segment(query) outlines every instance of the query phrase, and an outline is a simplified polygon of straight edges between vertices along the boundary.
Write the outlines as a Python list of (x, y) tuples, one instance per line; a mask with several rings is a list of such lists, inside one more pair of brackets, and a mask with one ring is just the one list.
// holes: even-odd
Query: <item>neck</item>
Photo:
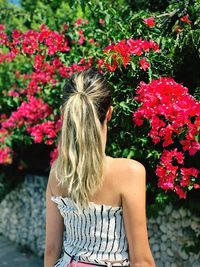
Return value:
[(103, 149), (104, 153), (105, 153), (107, 138), (107, 125), (105, 122), (102, 126), (102, 141)]

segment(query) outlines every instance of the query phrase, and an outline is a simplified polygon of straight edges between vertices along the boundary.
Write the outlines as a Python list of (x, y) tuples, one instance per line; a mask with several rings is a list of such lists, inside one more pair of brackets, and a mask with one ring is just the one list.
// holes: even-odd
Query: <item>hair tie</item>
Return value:
[(88, 96), (85, 92), (81, 91), (77, 91), (77, 94), (82, 95), (88, 97)]

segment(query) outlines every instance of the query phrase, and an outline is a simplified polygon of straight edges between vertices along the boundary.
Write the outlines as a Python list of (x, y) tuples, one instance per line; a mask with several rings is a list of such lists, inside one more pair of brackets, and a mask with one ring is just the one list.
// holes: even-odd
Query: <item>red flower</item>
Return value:
[(68, 24), (64, 23), (62, 26), (64, 31), (67, 31), (69, 27)]
[(175, 185), (175, 191), (179, 196), (180, 198), (184, 198), (185, 200), (186, 196), (186, 192), (182, 189), (181, 188), (178, 184), (176, 187)]
[(117, 62), (115, 58), (113, 61), (113, 65), (111, 65), (107, 63), (105, 63), (105, 65), (110, 72), (114, 72), (115, 71), (117, 67)]
[(156, 23), (154, 20), (154, 17), (148, 17), (150, 18), (145, 18), (143, 19), (145, 24), (149, 27), (154, 27)]
[(182, 32), (183, 30), (178, 24), (175, 28), (175, 32), (178, 33)]
[(142, 68), (145, 72), (150, 66), (150, 63), (145, 59), (147, 58), (142, 57), (144, 58), (140, 59), (139, 63), (141, 70)]
[(180, 18), (182, 19), (179, 19), (183, 22), (188, 23), (186, 24), (191, 24), (191, 22), (188, 17), (189, 15), (188, 14), (186, 15)]
[(91, 38), (88, 40), (91, 44), (95, 42), (93, 38)]
[(80, 35), (84, 34), (83, 33), (83, 30), (82, 29), (78, 29), (79, 36)]
[(102, 65), (104, 65), (104, 61), (105, 63), (104, 59), (100, 59), (102, 58), (98, 59), (97, 63), (98, 67), (98, 69), (101, 69)]
[(81, 25), (82, 23), (82, 18), (78, 18), (76, 22), (74, 23), (77, 25)]
[[(179, 141), (182, 146), (184, 151), (188, 150), (190, 155), (194, 155), (200, 148), (200, 143), (195, 140), (195, 136), (197, 136), (200, 122), (200, 103), (188, 93), (188, 89), (177, 83), (171, 78), (162, 77), (157, 80), (155, 80), (148, 84), (141, 82), (139, 87), (137, 89), (137, 96), (134, 98), (141, 103), (140, 108), (133, 114), (133, 119), (137, 126), (142, 125), (144, 119), (150, 120), (151, 129), (149, 135), (155, 143), (162, 141), (164, 147), (174, 143), (173, 138), (176, 135), (179, 139), (179, 134), (185, 131), (185, 137)], [(195, 121), (190, 119), (195, 116)]]

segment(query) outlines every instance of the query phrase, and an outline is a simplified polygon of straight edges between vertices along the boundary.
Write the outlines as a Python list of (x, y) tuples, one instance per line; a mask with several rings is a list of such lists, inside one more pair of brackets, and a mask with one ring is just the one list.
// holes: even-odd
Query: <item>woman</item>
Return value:
[[(62, 125), (58, 148), (58, 156), (52, 166), (46, 191), (46, 239), (44, 267), (91, 266), (120, 266), (143, 267), (155, 267), (148, 240), (145, 203), (146, 197), (146, 175), (144, 166), (136, 160), (120, 158), (113, 158), (105, 154), (107, 131), (107, 124), (112, 115), (111, 94), (106, 80), (94, 69), (88, 69), (72, 76), (70, 80), (64, 87), (62, 109)], [(63, 233), (65, 228), (65, 234), (63, 243)], [(64, 247), (64, 255), (60, 255)]]

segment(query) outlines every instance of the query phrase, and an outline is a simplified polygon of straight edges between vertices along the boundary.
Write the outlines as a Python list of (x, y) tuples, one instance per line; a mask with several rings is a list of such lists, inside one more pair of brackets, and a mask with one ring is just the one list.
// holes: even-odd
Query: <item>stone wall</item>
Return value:
[(158, 267), (200, 267), (200, 247), (198, 255), (193, 253), (188, 254), (182, 249), (184, 245), (193, 245), (192, 234), (196, 236), (200, 234), (200, 218), (192, 215), (190, 211), (183, 208), (177, 209), (173, 208), (172, 204), (166, 206), (164, 210), (159, 212), (158, 218), (147, 218), (148, 232), (149, 236), (149, 240), (153, 255)]
[(47, 183), (48, 178), (46, 177), (27, 175), (24, 182), (15, 189), (8, 194), (6, 196), (0, 204), (0, 233), (19, 244), (25, 246), (29, 248), (38, 255), (42, 256), (44, 252), (45, 242), (45, 191)]
[[(45, 243), (45, 191), (48, 177), (26, 175), (24, 183), (20, 184), (17, 188), (8, 194), (0, 204), (0, 232), (12, 240), (31, 249), (33, 252), (42, 257), (44, 253)], [(198, 255), (192, 253), (188, 254), (182, 250), (183, 245), (192, 245), (191, 233), (198, 235), (200, 232), (200, 218), (192, 215), (190, 211), (183, 208), (178, 209), (174, 209), (172, 205), (167, 205), (164, 211), (160, 211), (157, 218), (147, 218), (149, 240), (151, 248), (157, 267), (200, 267), (200, 251)]]

